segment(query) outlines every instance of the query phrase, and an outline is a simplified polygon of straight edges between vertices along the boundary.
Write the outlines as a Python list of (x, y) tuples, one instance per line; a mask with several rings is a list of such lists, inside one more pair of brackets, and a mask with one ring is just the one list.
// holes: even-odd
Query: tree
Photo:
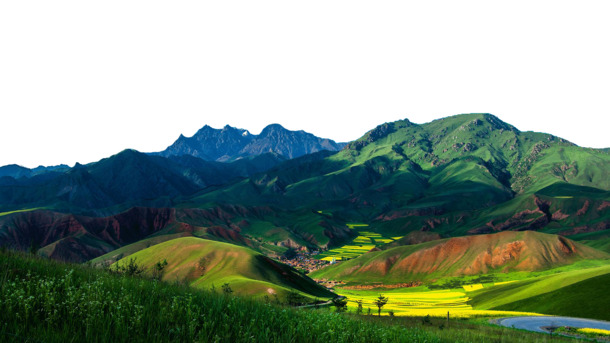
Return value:
[(333, 306), (335, 306), (336, 310), (336, 312), (340, 312), (338, 313), (345, 312), (347, 309), (347, 298), (343, 297), (339, 297), (332, 299)]
[(379, 297), (374, 300), (374, 304), (378, 307), (378, 316), (380, 316), (381, 311), (382, 307), (386, 305), (389, 299), (388, 297), (384, 297), (381, 293), (379, 296)]
[(208, 258), (204, 256), (205, 257), (201, 257), (198, 262), (197, 268), (200, 272), (202, 276), (204, 275), (207, 269), (208, 263), (209, 263)]
[(36, 255), (39, 249), (40, 249), (40, 245), (37, 242), (31, 241), (31, 243), (29, 247), (28, 252), (33, 255)]
[(144, 272), (144, 268), (137, 264), (136, 259), (137, 258), (130, 258), (127, 263), (121, 264), (118, 261), (115, 265), (115, 269), (114, 272), (119, 273), (121, 273), (128, 276), (139, 276)]
[(136, 258), (130, 258), (127, 264), (127, 266), (125, 266), (125, 274), (129, 276), (138, 276), (144, 272), (144, 268), (136, 263)]
[(162, 279), (164, 272), (165, 267), (169, 264), (168, 263), (166, 259), (164, 259), (156, 263), (153, 269), (153, 274), (152, 276), (154, 280), (158, 280), (159, 281)]
[(287, 297), (287, 301), (289, 305), (293, 306), (297, 306), (302, 304), (305, 299), (306, 298), (297, 291), (293, 289), (288, 293)]
[(230, 286), (229, 283), (226, 283), (222, 285), (222, 289), (224, 294), (229, 295), (232, 293), (233, 293), (233, 291)]
[(363, 300), (356, 300), (357, 305), (356, 314), (362, 314), (363, 310)]
[(291, 260), (297, 257), (297, 252), (294, 248), (290, 247), (282, 254), (282, 257), (288, 260)]

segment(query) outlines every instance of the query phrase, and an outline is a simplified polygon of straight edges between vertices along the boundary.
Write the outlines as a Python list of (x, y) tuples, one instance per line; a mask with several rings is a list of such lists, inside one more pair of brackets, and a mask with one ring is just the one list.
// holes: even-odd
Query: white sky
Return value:
[(406, 118), (418, 124), (458, 113), (489, 112), (522, 130), (550, 132), (584, 146), (609, 148), (610, 96), (610, 1), (419, 1), (304, 1), (45, 1), (0, 1), (0, 165), (15, 163), (26, 166), (89, 163), (131, 147), (143, 151), (160, 151), (173, 142), (182, 133), (189, 137), (205, 124), (218, 128), (228, 124), (258, 133), (266, 124), (279, 123), (291, 130), (304, 130), (337, 141), (353, 140), (383, 122)]

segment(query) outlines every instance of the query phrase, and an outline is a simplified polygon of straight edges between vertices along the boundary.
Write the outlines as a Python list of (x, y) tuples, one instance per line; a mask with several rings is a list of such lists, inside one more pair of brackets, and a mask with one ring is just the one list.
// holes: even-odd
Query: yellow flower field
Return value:
[(361, 227), (366, 227), (370, 226), (368, 224), (352, 223), (347, 223), (346, 226), (351, 229), (353, 229)]
[(518, 281), (516, 280), (511, 280), (513, 281), (496, 282), (494, 284), (495, 286), (500, 285), (512, 283)]
[[(351, 259), (359, 256), (369, 251), (379, 245), (388, 243), (403, 237), (385, 237), (378, 233), (367, 231), (359, 231), (360, 235), (353, 240), (350, 244), (337, 248), (332, 249), (319, 255), (321, 260), (332, 261), (334, 259), (338, 261), (345, 259)], [(351, 229), (366, 227), (369, 226), (366, 224), (345, 224)]]
[(475, 284), (471, 285), (465, 285), (464, 284), (463, 289), (468, 292), (479, 290), (484, 288), (482, 284)]
[(579, 333), (592, 334), (601, 335), (610, 336), (610, 330), (597, 329), (589, 328), (581, 328), (577, 330)]
[[(395, 316), (413, 316), (420, 317), (428, 315), (432, 317), (446, 317), (448, 312), (451, 318), (467, 318), (479, 316), (503, 316), (526, 315), (538, 315), (534, 313), (503, 311), (481, 310), (475, 310), (467, 303), (469, 299), (464, 291), (454, 290), (413, 291), (413, 289), (406, 289), (390, 290), (384, 292), (337, 289), (338, 294), (346, 296), (348, 300), (348, 309), (355, 312), (357, 308), (357, 300), (362, 300), (363, 304), (363, 314), (367, 314), (370, 307), (372, 314), (377, 314), (377, 308), (374, 303), (375, 299), (381, 294), (389, 298), (388, 302), (382, 309), (382, 315), (389, 315), (389, 311), (393, 311)], [(477, 289), (483, 288), (482, 284), (470, 285)]]

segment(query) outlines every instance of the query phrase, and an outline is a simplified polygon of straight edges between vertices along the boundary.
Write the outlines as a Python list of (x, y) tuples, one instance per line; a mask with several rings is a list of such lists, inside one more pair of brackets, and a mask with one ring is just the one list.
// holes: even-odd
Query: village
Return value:
[(293, 258), (288, 258), (283, 256), (278, 259), (283, 263), (291, 266), (294, 268), (307, 274), (319, 269), (331, 263), (330, 261), (316, 259), (312, 256), (319, 254), (319, 251), (314, 251), (310, 252), (304, 251), (299, 251), (293, 256), (289, 256)]

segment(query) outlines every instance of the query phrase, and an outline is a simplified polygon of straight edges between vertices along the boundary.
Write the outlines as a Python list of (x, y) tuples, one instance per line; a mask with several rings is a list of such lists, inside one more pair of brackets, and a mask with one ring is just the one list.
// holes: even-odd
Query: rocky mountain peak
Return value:
[(322, 150), (337, 151), (342, 148), (344, 144), (338, 144), (332, 140), (319, 138), (303, 131), (291, 131), (276, 123), (265, 127), (259, 135), (253, 135), (247, 130), (226, 125), (221, 129), (215, 129), (206, 125), (191, 137), (180, 136), (174, 143), (165, 150), (157, 154), (165, 157), (189, 155), (212, 161), (220, 161), (224, 162), (271, 152), (281, 155), (287, 158), (295, 158), (307, 154), (317, 152)]

